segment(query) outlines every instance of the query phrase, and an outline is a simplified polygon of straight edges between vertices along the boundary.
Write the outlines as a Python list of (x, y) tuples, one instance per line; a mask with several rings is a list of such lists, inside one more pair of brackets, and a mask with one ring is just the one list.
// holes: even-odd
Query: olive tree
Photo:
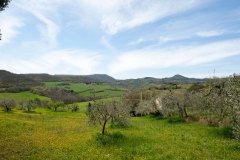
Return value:
[(159, 96), (152, 96), (152, 97), (148, 99), (150, 100), (141, 101), (136, 108), (136, 113), (137, 115), (141, 115), (142, 116), (151, 114), (155, 116), (159, 116), (162, 115), (161, 97)]
[(38, 105), (38, 103), (36, 101), (32, 100), (25, 100), (22, 105), (24, 109), (25, 109), (29, 112), (32, 110), (36, 109)]
[(166, 94), (162, 96), (162, 108), (163, 114), (167, 116), (171, 116), (171, 114), (173, 114), (176, 110), (178, 113), (179, 118), (188, 117), (187, 110), (186, 112), (186, 107), (187, 107), (189, 102), (188, 100), (189, 94), (185, 91), (175, 91), (169, 90), (169, 93)]
[(240, 75), (234, 74), (233, 76), (229, 78), (229, 84), (227, 95), (228, 95), (226, 99), (227, 105), (229, 105), (231, 109), (231, 117), (233, 128), (233, 132), (236, 139), (236, 140), (240, 141)]
[(58, 111), (56, 110), (60, 107), (63, 107), (64, 106), (64, 102), (58, 101), (60, 102), (54, 102), (56, 103), (52, 102), (49, 102), (48, 104), (54, 111)]
[(0, 107), (1, 107), (5, 108), (8, 113), (12, 108), (16, 107), (16, 103), (15, 100), (11, 99), (0, 99)]
[(202, 103), (200, 107), (202, 113), (204, 113), (207, 118), (209, 124), (212, 125), (217, 125), (223, 120), (230, 120), (231, 123), (233, 127), (235, 139), (240, 140), (240, 76), (236, 74), (232, 74), (234, 75), (226, 78), (222, 78), (214, 77), (210, 79), (208, 79), (207, 84), (208, 88), (209, 88), (202, 98)]
[(79, 109), (79, 105), (76, 103), (72, 103), (74, 104), (69, 104), (68, 107), (72, 112), (77, 112)]
[(96, 125), (100, 124), (102, 127), (102, 134), (104, 135), (107, 122), (108, 122), (111, 120), (119, 120), (125, 123), (130, 116), (129, 111), (130, 113), (130, 107), (127, 106), (129, 105), (125, 105), (125, 103), (119, 100), (120, 101), (112, 100), (114, 101), (109, 101), (105, 99), (102, 100), (95, 100), (93, 104), (89, 103), (87, 107), (87, 111), (86, 114), (88, 115), (90, 124)]

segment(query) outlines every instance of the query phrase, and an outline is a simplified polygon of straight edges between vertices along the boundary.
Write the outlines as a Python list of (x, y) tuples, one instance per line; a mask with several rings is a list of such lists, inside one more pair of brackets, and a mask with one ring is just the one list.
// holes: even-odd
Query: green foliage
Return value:
[(227, 126), (222, 128), (221, 127), (221, 132), (224, 137), (232, 139), (230, 138), (234, 138), (233, 129), (233, 127), (231, 126)]
[(73, 112), (77, 112), (79, 109), (79, 105), (76, 103), (68, 105), (68, 108)]
[(0, 11), (3, 11), (8, 5), (11, 0), (0, 0)]
[(168, 123), (184, 123), (187, 121), (183, 118), (177, 117), (172, 117), (174, 118), (169, 118), (168, 121)]
[(188, 89), (190, 91), (198, 91), (204, 88), (205, 86), (201, 83), (195, 83), (191, 85)]
[(60, 107), (63, 107), (64, 106), (64, 102), (58, 101), (60, 102), (54, 102), (56, 103), (52, 102), (49, 102), (48, 104), (54, 111), (58, 111), (56, 110)]

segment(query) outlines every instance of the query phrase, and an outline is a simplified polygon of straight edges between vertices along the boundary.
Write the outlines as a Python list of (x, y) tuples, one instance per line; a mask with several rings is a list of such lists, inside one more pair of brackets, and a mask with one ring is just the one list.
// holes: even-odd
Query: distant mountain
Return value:
[(25, 76), (40, 82), (56, 82), (61, 81), (61, 78), (56, 76), (51, 75), (44, 73), (40, 73), (42, 74), (22, 74)]
[(40, 82), (58, 82), (62, 81), (67, 82), (72, 82), (76, 83), (80, 82), (84, 83), (89, 82), (101, 82), (110, 83), (114, 85), (121, 86), (127, 88), (133, 89), (142, 88), (146, 88), (152, 86), (159, 86), (167, 84), (178, 84), (189, 83), (204, 82), (207, 80), (205, 79), (189, 78), (178, 74), (168, 78), (158, 78), (148, 77), (135, 79), (117, 80), (110, 76), (105, 74), (80, 75), (60, 75), (38, 74), (14, 74), (4, 70), (0, 70), (0, 88), (4, 86), (9, 87), (19, 85), (31, 86), (40, 84)]
[(147, 88), (153, 86), (159, 86), (167, 84), (181, 84), (188, 83), (205, 82), (206, 80), (207, 79), (203, 79), (191, 78), (185, 77), (181, 75), (177, 74), (172, 77), (168, 78), (159, 78), (147, 77), (143, 78), (133, 79), (120, 80), (116, 81), (116, 85), (120, 85), (120, 86), (132, 89)]
[(101, 74), (85, 75), (58, 75), (40, 74), (24, 74), (24, 75), (37, 81), (44, 82), (56, 82), (60, 81), (75, 82), (106, 82), (115, 81), (115, 79), (114, 78), (109, 76), (105, 74)]
[(174, 75), (173, 77), (170, 77), (170, 79), (177, 80), (183, 80), (190, 79), (181, 75), (177, 74), (178, 75)]
[(112, 77), (108, 75), (104, 74), (94, 74), (92, 75), (87, 75), (87, 77), (88, 77), (99, 80), (109, 82), (114, 81), (116, 80)]
[(35, 80), (24, 75), (19, 74), (15, 74), (7, 71), (5, 70), (0, 70), (0, 84), (4, 85), (5, 84), (10, 85), (25, 84), (39, 84), (39, 82), (35, 81)]
[(201, 82), (205, 82), (206, 80), (207, 79), (192, 78), (185, 77), (181, 75), (177, 74), (178, 75), (174, 75), (173, 77), (163, 79), (166, 81), (170, 81), (172, 83), (192, 83)]

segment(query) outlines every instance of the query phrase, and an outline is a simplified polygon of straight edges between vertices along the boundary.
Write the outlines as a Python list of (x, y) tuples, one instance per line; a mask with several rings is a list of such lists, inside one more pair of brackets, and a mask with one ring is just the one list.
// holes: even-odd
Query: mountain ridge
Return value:
[[(10, 81), (12, 86), (13, 85), (17, 84), (18, 85), (31, 83), (29, 84), (36, 84), (42, 82), (60, 82), (85, 83), (108, 83), (112, 85), (125, 87), (126, 88), (132, 89), (136, 89), (140, 87), (144, 87), (155, 86), (163, 85), (171, 83), (172, 84), (183, 84), (201, 82), (205, 82), (206, 80), (207, 79), (194, 78), (190, 78), (177, 74), (171, 77), (167, 78), (160, 78), (148, 77), (133, 79), (118, 80), (106, 74), (102, 74), (80, 75), (51, 75), (46, 73), (36, 74), (30, 73), (32, 74), (15, 74), (8, 71), (2, 70), (0, 70), (0, 86), (6, 85), (6, 82)], [(20, 79), (21, 83), (17, 83)], [(6, 76), (9, 75), (11, 76)]]

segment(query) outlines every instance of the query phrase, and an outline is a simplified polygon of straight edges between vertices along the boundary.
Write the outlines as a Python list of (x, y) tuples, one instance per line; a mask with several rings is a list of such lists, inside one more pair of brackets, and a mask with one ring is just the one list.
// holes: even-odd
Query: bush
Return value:
[(167, 118), (163, 116), (157, 116), (156, 119), (159, 120), (165, 120)]
[(100, 143), (102, 145), (112, 145), (118, 143), (126, 137), (120, 132), (114, 132), (112, 133), (107, 133), (103, 135), (103, 134), (98, 133), (96, 136), (96, 141)]
[(223, 127), (221, 132), (224, 137), (227, 138), (234, 138), (233, 129), (233, 127), (229, 126), (225, 126), (227, 127)]
[(183, 118), (176, 117), (178, 118), (172, 118), (168, 119), (168, 122), (171, 123), (185, 123), (187, 121)]

